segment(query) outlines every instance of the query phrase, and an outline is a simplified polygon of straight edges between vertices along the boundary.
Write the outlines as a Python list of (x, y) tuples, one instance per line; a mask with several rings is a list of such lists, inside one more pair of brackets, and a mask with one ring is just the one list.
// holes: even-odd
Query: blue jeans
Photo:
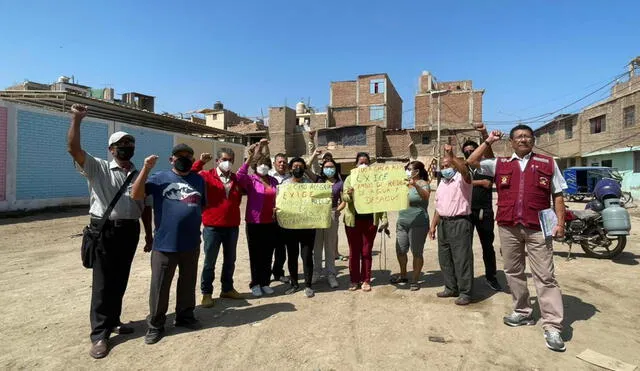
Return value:
[(238, 227), (213, 227), (205, 226), (203, 231), (204, 249), (205, 256), (201, 278), (201, 290), (202, 294), (213, 294), (213, 283), (215, 276), (215, 266), (220, 249), (221, 243), (223, 247), (223, 262), (221, 278), (222, 288), (222, 292), (227, 292), (233, 290), (233, 276), (235, 268), (236, 255), (236, 251), (239, 229)]

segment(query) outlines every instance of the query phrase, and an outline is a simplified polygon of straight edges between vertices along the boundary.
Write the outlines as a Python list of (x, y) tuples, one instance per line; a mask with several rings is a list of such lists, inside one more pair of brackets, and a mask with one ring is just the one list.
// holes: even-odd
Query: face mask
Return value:
[(361, 163), (363, 164), (359, 164), (358, 167), (359, 168), (367, 168), (368, 166), (367, 164)]
[(174, 167), (178, 172), (185, 173), (190, 171), (193, 164), (193, 162), (190, 158), (184, 157), (178, 157), (174, 162)]
[(413, 174), (413, 171), (408, 169), (406, 170), (406, 174), (408, 178), (412, 178)]
[(453, 178), (456, 172), (457, 171), (452, 168), (446, 168), (441, 170), (441, 173), (444, 178), (449, 179)]
[(465, 151), (467, 152), (463, 152), (465, 159), (469, 158), (470, 156), (473, 152), (474, 151)]
[(302, 168), (295, 168), (292, 170), (292, 174), (295, 178), (299, 178), (298, 179), (303, 177), (305, 170)]
[(267, 165), (263, 164), (259, 165), (258, 165), (256, 169), (256, 173), (262, 176), (264, 176), (268, 174), (269, 168)]
[(335, 168), (327, 167), (325, 168), (323, 168), (323, 174), (328, 177), (333, 177), (335, 174), (336, 173), (336, 169)]
[(218, 168), (223, 172), (227, 172), (230, 170), (231, 166), (231, 162), (229, 161), (223, 161), (218, 164)]
[(135, 148), (133, 147), (116, 147), (116, 153), (115, 157), (119, 160), (124, 161), (128, 161), (133, 157)]

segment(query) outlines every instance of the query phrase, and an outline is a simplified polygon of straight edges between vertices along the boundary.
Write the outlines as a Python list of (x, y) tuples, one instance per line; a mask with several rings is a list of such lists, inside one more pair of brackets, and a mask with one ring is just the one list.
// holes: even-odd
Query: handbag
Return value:
[(97, 250), (100, 243), (102, 232), (110, 214), (118, 201), (133, 178), (137, 171), (136, 169), (127, 176), (125, 181), (116, 194), (108, 206), (98, 224), (94, 227), (90, 224), (84, 227), (82, 234), (81, 256), (83, 267), (88, 268), (93, 268)]

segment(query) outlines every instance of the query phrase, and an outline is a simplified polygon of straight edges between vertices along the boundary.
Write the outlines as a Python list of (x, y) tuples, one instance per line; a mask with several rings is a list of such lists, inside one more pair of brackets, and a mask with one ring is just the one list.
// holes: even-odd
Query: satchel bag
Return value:
[(90, 224), (84, 227), (82, 234), (81, 257), (83, 267), (88, 268), (93, 268), (94, 263), (96, 256), (97, 250), (101, 242), (102, 232), (110, 214), (118, 201), (130, 183), (137, 170), (130, 173), (105, 211), (97, 226), (93, 226)]

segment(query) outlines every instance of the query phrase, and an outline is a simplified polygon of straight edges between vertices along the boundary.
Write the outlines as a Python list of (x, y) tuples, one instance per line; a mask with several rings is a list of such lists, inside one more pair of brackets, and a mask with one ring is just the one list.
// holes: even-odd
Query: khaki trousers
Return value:
[(531, 317), (532, 311), (525, 272), (525, 255), (529, 257), (530, 268), (536, 289), (542, 320), (542, 326), (544, 330), (562, 330), (563, 306), (561, 291), (555, 278), (553, 256), (552, 241), (545, 239), (542, 232), (526, 228), (520, 225), (513, 227), (498, 226), (504, 263), (504, 268), (508, 285), (511, 291), (514, 305), (514, 311)]

